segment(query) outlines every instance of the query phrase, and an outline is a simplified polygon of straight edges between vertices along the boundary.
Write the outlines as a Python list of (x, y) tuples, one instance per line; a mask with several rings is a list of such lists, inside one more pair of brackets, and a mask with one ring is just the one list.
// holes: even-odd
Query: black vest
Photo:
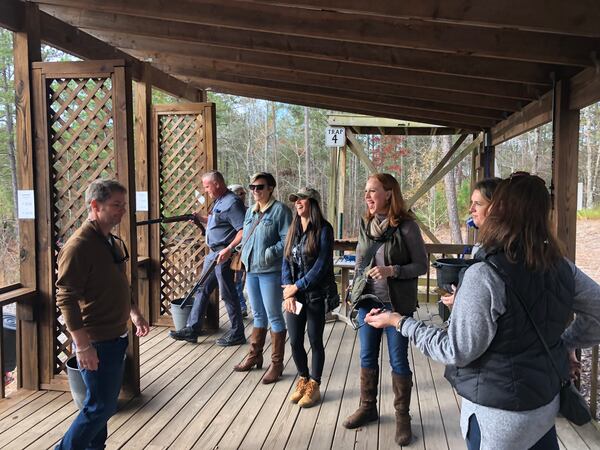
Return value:
[[(561, 382), (523, 307), (512, 291), (500, 284), (497, 289), (504, 289), (507, 297), (507, 310), (497, 321), (497, 332), (485, 353), (476, 360), (464, 367), (448, 366), (445, 375), (461, 396), (477, 404), (512, 411), (524, 411), (534, 409), (550, 403), (559, 391)], [(512, 286), (520, 293), (545, 340), (564, 379), (568, 379), (569, 369), (568, 353), (561, 337), (571, 315), (574, 293), (574, 275), (566, 261), (561, 260), (554, 269), (543, 272), (533, 272), (526, 269), (523, 263), (510, 263), (502, 252), (486, 257), (497, 265), (510, 281)]]

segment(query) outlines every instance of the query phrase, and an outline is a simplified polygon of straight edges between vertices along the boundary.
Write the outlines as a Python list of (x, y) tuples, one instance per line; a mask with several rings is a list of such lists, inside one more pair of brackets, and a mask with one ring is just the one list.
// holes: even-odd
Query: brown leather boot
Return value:
[(256, 365), (257, 369), (261, 369), (263, 364), (263, 350), (265, 342), (267, 330), (266, 328), (253, 328), (253, 330), (250, 339), (250, 349), (245, 359), (239, 364), (233, 367), (235, 372), (243, 372), (251, 370)]
[(396, 419), (396, 423), (395, 442), (399, 445), (404, 446), (410, 444), (412, 439), (411, 422), (409, 411), (413, 383), (412, 382), (412, 376), (403, 376), (392, 372), (392, 384), (394, 395), (394, 403)]
[(317, 404), (321, 400), (320, 391), (320, 387), (317, 381), (310, 379), (307, 384), (305, 392), (303, 396), (298, 403), (299, 406), (303, 408), (309, 408)]
[(272, 353), (271, 357), (272, 361), (262, 380), (262, 384), (269, 384), (278, 380), (283, 371), (283, 364), (286, 333), (287, 329), (280, 332), (275, 332), (271, 331), (272, 349)]
[(295, 392), (290, 396), (290, 401), (294, 403), (298, 403), (303, 397), (308, 383), (309, 382), (309, 378), (300, 377), (297, 383)]
[(377, 400), (377, 390), (379, 373), (378, 369), (361, 368), (360, 375), (360, 401), (359, 408), (351, 415), (347, 417), (343, 424), (343, 426), (349, 429), (354, 429), (378, 419), (378, 413), (376, 404)]

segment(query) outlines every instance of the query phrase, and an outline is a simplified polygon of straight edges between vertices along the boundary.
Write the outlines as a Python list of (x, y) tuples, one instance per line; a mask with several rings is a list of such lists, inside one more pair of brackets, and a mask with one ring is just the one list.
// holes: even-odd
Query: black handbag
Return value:
[(591, 421), (592, 417), (588, 404), (579, 391), (571, 382), (571, 380), (564, 380), (561, 375), (558, 369), (548, 346), (531, 315), (524, 301), (517, 290), (509, 283), (506, 276), (502, 273), (498, 267), (489, 260), (484, 260), (504, 282), (507, 287), (513, 292), (523, 307), (539, 338), (550, 359), (552, 365), (561, 380), (560, 399), (560, 405), (559, 412), (565, 418), (576, 425), (581, 426)]

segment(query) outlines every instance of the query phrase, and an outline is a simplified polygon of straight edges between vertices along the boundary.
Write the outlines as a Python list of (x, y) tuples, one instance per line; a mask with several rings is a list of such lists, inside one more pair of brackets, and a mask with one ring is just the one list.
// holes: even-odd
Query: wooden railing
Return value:
[[(0, 289), (0, 323), (3, 327), (0, 331), (0, 376), (1, 380), (0, 385), (0, 398), (5, 398), (6, 394), (6, 384), (5, 375), (6, 371), (4, 365), (4, 326), (3, 307), (10, 304), (14, 303), (18, 304), (27, 301), (31, 301), (35, 298), (36, 290), (22, 287), (19, 283), (14, 285), (7, 286)], [(19, 365), (20, 357), (22, 356), (16, 347), (14, 349), (17, 361), (17, 368)]]

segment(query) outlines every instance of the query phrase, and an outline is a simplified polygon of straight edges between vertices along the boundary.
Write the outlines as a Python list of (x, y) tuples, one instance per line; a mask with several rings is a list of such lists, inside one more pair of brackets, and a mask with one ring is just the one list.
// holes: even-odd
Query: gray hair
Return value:
[(116, 180), (110, 179), (97, 179), (90, 184), (85, 193), (85, 201), (89, 211), (91, 208), (91, 201), (94, 200), (101, 203), (106, 202), (115, 192), (122, 193), (126, 193), (127, 189), (122, 184)]
[(245, 187), (240, 184), (232, 184), (228, 186), (228, 189), (233, 192), (236, 193), (236, 191), (240, 190), (240, 189), (245, 191)]
[(203, 174), (201, 178), (202, 180), (207, 179), (209, 179), (214, 182), (218, 182), (224, 186), (225, 186), (225, 180), (223, 176), (220, 172), (216, 170), (212, 170)]

